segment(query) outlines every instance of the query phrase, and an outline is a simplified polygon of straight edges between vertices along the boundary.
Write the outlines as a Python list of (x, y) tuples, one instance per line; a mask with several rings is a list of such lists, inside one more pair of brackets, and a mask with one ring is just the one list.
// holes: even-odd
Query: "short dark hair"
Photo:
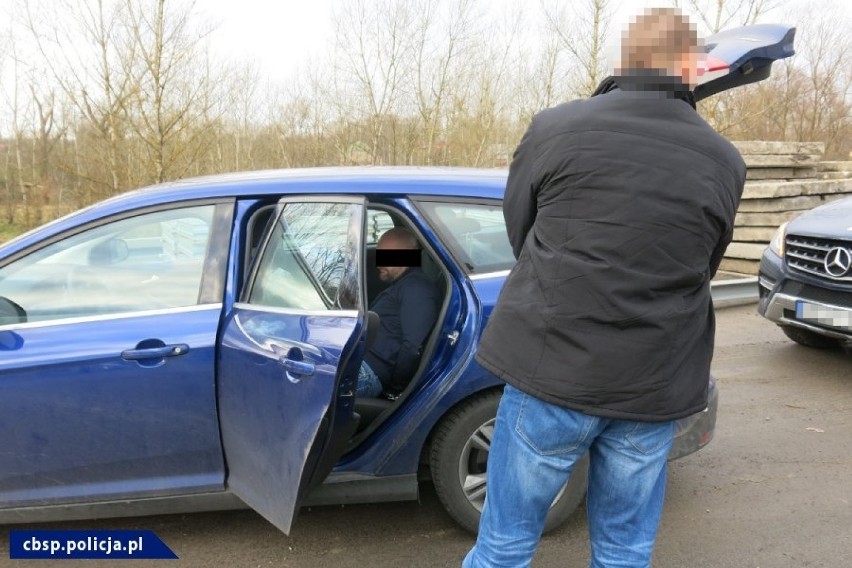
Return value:
[(695, 27), (684, 14), (674, 8), (651, 8), (633, 19), (622, 34), (621, 55), (621, 69), (671, 69), (687, 53), (696, 51), (699, 45), (699, 38)]

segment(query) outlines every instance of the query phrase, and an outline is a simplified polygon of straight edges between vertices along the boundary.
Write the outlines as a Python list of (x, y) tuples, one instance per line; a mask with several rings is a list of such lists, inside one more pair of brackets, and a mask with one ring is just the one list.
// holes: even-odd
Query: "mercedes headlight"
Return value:
[(769, 243), (769, 249), (778, 256), (784, 258), (786, 231), (788, 225), (787, 221), (779, 227)]

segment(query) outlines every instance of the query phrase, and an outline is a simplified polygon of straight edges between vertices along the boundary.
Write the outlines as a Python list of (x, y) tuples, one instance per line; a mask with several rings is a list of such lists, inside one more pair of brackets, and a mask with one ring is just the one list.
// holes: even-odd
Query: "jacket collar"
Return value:
[(663, 70), (653, 69), (628, 69), (613, 77), (615, 85), (622, 91), (633, 92), (658, 93), (666, 98), (679, 99), (688, 103), (695, 109), (695, 103), (692, 91), (685, 85), (680, 77), (669, 75)]

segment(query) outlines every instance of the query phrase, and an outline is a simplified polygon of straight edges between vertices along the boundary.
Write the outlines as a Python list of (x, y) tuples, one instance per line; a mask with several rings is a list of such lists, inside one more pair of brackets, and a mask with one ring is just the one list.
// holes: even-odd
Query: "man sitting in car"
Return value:
[(366, 397), (386, 396), (393, 399), (406, 388), (417, 369), (423, 345), (438, 317), (441, 299), (439, 289), (420, 267), (420, 248), (416, 237), (407, 229), (398, 227), (389, 230), (382, 235), (377, 244), (376, 261), (379, 278), (390, 285), (377, 296), (369, 309), (379, 315), (380, 325), (374, 342), (365, 356), (360, 369), (356, 395)]

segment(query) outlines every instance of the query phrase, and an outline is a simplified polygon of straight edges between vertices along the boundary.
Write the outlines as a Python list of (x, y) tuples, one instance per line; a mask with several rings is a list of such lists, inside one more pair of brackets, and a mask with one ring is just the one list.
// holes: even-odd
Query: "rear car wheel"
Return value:
[[(443, 419), (433, 438), (430, 459), (431, 473), (438, 497), (450, 516), (462, 527), (472, 533), (477, 532), (486, 491), (486, 468), (497, 408), (502, 393), (494, 391), (474, 398), (462, 404)], [(588, 456), (584, 456), (575, 466), (571, 477), (552, 505), (545, 523), (544, 532), (548, 532), (560, 526), (575, 510), (585, 495), (587, 484)]]
[(809, 330), (801, 328), (789, 326), (781, 326), (784, 333), (788, 338), (801, 345), (814, 348), (825, 349), (837, 347), (840, 344), (838, 340), (818, 334)]

